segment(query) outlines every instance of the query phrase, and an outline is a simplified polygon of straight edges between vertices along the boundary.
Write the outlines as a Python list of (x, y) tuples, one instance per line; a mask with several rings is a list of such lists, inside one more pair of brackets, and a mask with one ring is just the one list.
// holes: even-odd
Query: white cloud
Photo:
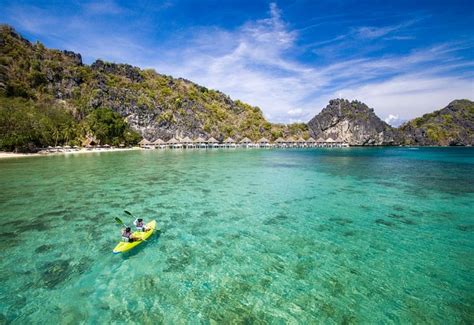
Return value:
[(372, 39), (379, 38), (388, 34), (402, 30), (411, 25), (419, 21), (421, 18), (419, 19), (414, 19), (406, 21), (396, 25), (390, 26), (380, 27), (366, 26), (355, 29), (355, 36), (359, 38)]
[(400, 115), (395, 115), (389, 114), (389, 116), (383, 120), (386, 122), (386, 123), (395, 127), (397, 127), (401, 125), (405, 120), (400, 119), (399, 116)]

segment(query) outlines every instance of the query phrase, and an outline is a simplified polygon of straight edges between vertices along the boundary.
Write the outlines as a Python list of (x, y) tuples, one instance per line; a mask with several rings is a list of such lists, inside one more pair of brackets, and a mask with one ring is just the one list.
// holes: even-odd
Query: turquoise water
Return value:
[[(289, 323), (407, 323), (472, 324), (474, 320), (474, 148), (351, 148), (346, 149), (141, 151), (9, 159), (0, 160), (0, 223), (2, 235), (0, 271), (0, 324), (60, 323), (64, 324), (149, 323), (185, 324), (234, 322)], [(129, 222), (124, 208), (148, 219), (156, 219), (162, 231), (129, 253), (114, 256), (111, 251), (120, 237), (114, 216)]]

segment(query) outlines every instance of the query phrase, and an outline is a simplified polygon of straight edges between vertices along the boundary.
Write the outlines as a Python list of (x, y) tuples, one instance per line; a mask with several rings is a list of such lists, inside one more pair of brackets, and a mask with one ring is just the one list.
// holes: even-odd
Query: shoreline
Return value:
[(119, 148), (101, 149), (97, 148), (93, 149), (83, 149), (72, 151), (57, 152), (41, 153), (19, 153), (0, 151), (0, 159), (14, 158), (35, 157), (42, 157), (58, 155), (71, 155), (89, 153), (96, 153), (113, 152), (128, 151), (139, 150), (143, 150), (137, 146), (132, 148)]
[[(19, 153), (0, 151), (0, 159), (16, 158), (33, 157), (42, 157), (60, 155), (70, 155), (90, 153), (118, 152), (125, 151), (129, 151), (142, 150), (146, 151), (155, 150), (165, 150), (171, 148), (161, 149), (152, 149), (136, 147), (130, 148), (113, 148), (105, 149), (101, 148), (87, 149), (84, 148), (76, 151), (54, 152), (30, 153)], [(472, 146), (350, 146), (349, 148), (385, 148), (389, 147), (396, 148), (428, 148), (458, 148), (462, 147), (466, 148)], [(253, 147), (248, 149), (273, 149), (277, 148), (268, 147), (264, 148)], [(332, 149), (330, 148), (318, 147), (321, 149)], [(177, 148), (173, 150), (185, 149), (183, 148)], [(278, 148), (281, 149), (293, 149), (291, 148)], [(238, 149), (236, 148), (226, 148), (229, 149)], [(201, 148), (192, 148), (195, 149), (203, 149)], [(222, 149), (220, 148), (212, 148), (215, 149)], [(317, 147), (310, 147), (313, 148), (319, 148)]]

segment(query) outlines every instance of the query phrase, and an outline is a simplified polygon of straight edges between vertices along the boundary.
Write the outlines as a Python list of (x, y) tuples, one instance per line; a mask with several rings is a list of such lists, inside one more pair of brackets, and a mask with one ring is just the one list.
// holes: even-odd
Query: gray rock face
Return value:
[(400, 143), (400, 136), (398, 131), (390, 126), (375, 115), (374, 111), (364, 104), (358, 101), (354, 101), (350, 102), (344, 99), (335, 99), (330, 101), (328, 105), (321, 112), (308, 122), (310, 135), (316, 139), (321, 138), (326, 139), (330, 137), (335, 140), (339, 138), (351, 145), (365, 146), (370, 145), (396, 145)]

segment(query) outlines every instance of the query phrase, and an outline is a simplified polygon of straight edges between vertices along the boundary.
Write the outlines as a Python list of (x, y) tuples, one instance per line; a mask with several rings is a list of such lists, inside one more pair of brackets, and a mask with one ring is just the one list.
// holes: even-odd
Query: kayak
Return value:
[(154, 220), (146, 224), (146, 227), (150, 229), (149, 230), (145, 232), (140, 232), (138, 231), (133, 233), (133, 238), (138, 240), (131, 242), (127, 242), (123, 241), (117, 244), (117, 246), (113, 249), (113, 253), (116, 254), (126, 252), (130, 250), (138, 245), (142, 243), (152, 235), (156, 228), (156, 221)]

